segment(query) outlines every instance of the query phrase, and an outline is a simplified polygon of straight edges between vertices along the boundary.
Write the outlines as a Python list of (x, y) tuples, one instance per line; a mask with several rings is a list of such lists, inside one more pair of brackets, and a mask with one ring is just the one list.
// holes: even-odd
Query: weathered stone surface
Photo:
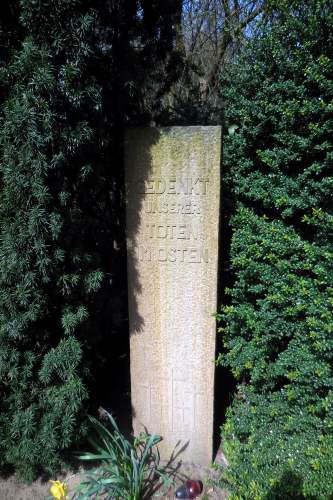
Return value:
[(164, 439), (160, 448), (162, 458), (168, 459), (179, 441), (187, 447), (180, 457), (206, 466), (212, 459), (214, 366), (216, 325), (213, 315), (217, 307), (217, 283), (221, 129), (217, 127), (195, 127), (145, 128), (132, 129), (127, 132), (125, 150), (127, 202), (128, 271), (131, 356), (131, 384), (134, 432), (138, 434), (145, 427), (151, 432), (159, 433)]

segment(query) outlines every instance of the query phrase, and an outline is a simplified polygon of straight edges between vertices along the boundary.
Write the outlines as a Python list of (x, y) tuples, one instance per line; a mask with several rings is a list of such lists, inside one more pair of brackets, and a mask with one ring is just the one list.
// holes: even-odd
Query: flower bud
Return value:
[(57, 500), (61, 500), (66, 498), (66, 495), (68, 490), (67, 486), (59, 481), (58, 480), (54, 481), (51, 480), (52, 485), (50, 488), (50, 492), (55, 499)]

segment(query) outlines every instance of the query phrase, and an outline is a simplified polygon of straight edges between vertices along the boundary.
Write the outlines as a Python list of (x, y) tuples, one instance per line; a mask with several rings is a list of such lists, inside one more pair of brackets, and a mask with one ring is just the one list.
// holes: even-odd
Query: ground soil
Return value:
[[(187, 478), (201, 480), (204, 485), (204, 489), (198, 500), (223, 500), (228, 498), (227, 492), (210, 485), (210, 481), (219, 475), (214, 469), (197, 465), (193, 463), (182, 463), (175, 476), (175, 485), (166, 492), (160, 490), (155, 493), (152, 498), (170, 500), (175, 498), (174, 495), (175, 489)], [(29, 485), (22, 483), (14, 475), (7, 478), (0, 478), (0, 500), (44, 500), (50, 497), (49, 491), (50, 483), (46, 480), (39, 479)], [(74, 474), (67, 474), (58, 478), (69, 486), (69, 500), (73, 497), (75, 490), (85, 472), (81, 471)], [(216, 459), (216, 463), (226, 467), (226, 462), (223, 454), (219, 452)]]

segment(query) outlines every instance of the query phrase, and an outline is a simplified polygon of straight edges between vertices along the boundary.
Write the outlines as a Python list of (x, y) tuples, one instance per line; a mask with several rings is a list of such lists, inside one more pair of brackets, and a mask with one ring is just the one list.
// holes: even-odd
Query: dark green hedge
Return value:
[[(113, 390), (111, 377), (95, 380), (105, 364), (112, 365), (113, 332), (120, 333), (115, 324), (119, 316), (123, 321), (122, 332), (126, 339), (126, 306), (126, 251), (124, 239), (124, 195), (121, 150), (122, 126), (146, 120), (160, 109), (163, 95), (172, 83), (177, 64), (164, 80), (161, 75), (170, 62), (175, 32), (173, 16), (179, 2), (155, 2), (153, 6), (146, 2), (141, 9), (138, 1), (126, 0), (105, 2), (101, 0), (16, 0), (0, 8), (0, 254), (0, 467), (14, 469), (28, 479), (41, 472), (53, 473), (62, 467), (84, 435), (86, 413), (100, 404), (94, 393), (101, 394), (104, 381), (107, 395)], [(112, 309), (117, 317), (113, 322)]]
[(223, 444), (230, 466), (222, 475), (221, 481), (231, 490), (233, 499), (315, 498), (328, 500), (333, 494), (333, 165), (333, 17), (332, 1), (311, 0), (307, 2), (290, 2), (287, 9), (282, 1), (277, 11), (260, 36), (253, 40), (222, 82), (225, 107), (224, 179), (234, 198), (236, 209), (232, 218), (231, 265), (234, 276), (234, 284), (229, 291), (230, 303), (223, 307), (219, 316), (225, 351), (219, 357), (220, 363), (230, 368), (240, 385), (222, 431)]
[[(5, 94), (0, 125), (1, 156), (0, 161), (1, 186), (0, 289), (0, 465), (13, 467), (26, 478), (31, 478), (39, 471), (51, 472), (60, 468), (65, 460), (65, 451), (81, 439), (85, 428), (82, 423), (88, 398), (87, 381), (90, 363), (84, 356), (89, 340), (89, 333), (84, 328), (96, 291), (101, 288), (104, 271), (94, 240), (99, 240), (93, 229), (97, 219), (96, 195), (100, 190), (99, 176), (103, 175), (101, 139), (96, 126), (102, 115), (102, 93), (91, 67), (92, 54), (96, 49), (94, 42), (95, 17), (89, 6), (83, 7), (82, 2), (41, 2), (22, 1), (19, 5), (17, 23), (21, 28), (22, 42), (1, 67), (1, 84)], [(106, 191), (99, 204), (105, 203)]]

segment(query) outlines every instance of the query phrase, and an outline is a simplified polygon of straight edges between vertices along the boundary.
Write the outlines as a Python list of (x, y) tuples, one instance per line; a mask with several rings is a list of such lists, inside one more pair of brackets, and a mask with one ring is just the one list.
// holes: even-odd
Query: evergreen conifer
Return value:
[[(172, 58), (173, 12), (177, 13), (177, 1), (167, 2), (170, 12), (162, 9), (160, 1), (150, 8), (132, 0), (55, 0), (20, 0), (3, 9), (0, 36), (0, 87), (3, 91), (3, 104), (0, 119), (0, 416), (0, 466), (13, 466), (23, 477), (32, 478), (40, 471), (55, 472), (66, 460), (67, 454), (84, 435), (86, 413), (91, 400), (93, 361), (100, 360), (97, 353), (101, 327), (100, 319), (108, 302), (100, 297), (113, 298), (119, 290), (112, 285), (125, 263), (123, 174), (120, 156), (123, 125), (149, 120), (153, 111), (157, 112), (168, 84), (163, 80), (163, 90), (156, 80)], [(147, 78), (145, 62), (155, 69)]]

